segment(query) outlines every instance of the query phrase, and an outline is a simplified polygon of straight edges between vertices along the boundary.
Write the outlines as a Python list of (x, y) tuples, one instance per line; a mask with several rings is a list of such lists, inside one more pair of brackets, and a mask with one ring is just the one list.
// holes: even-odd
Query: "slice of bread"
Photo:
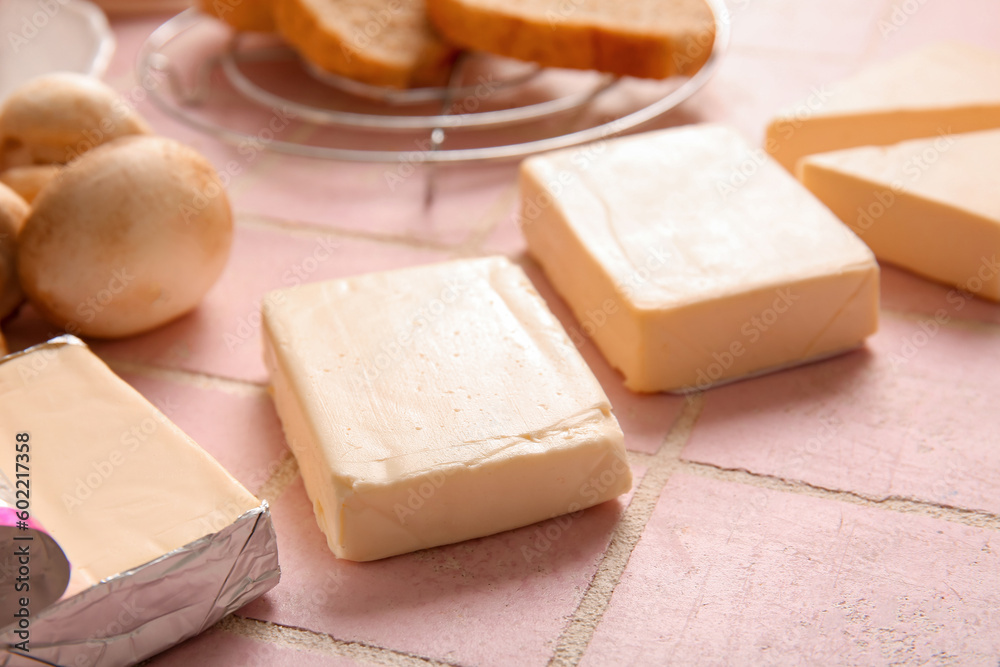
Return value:
[(219, 19), (238, 30), (264, 32), (274, 32), (275, 28), (272, 10), (273, 0), (200, 0), (199, 6), (202, 11)]
[(446, 38), (461, 46), (538, 63), (544, 66), (599, 70), (621, 75), (654, 78), (693, 74), (704, 64), (711, 52), (715, 37), (715, 22), (712, 10), (704, 0), (633, 0), (626, 2), (615, 0), (427, 0), (427, 9), (432, 22)]
[(439, 36), (428, 21), (423, 0), (273, 0), (277, 31), (307, 60), (321, 69), (369, 84), (397, 88), (439, 85), (445, 82), (457, 50)]

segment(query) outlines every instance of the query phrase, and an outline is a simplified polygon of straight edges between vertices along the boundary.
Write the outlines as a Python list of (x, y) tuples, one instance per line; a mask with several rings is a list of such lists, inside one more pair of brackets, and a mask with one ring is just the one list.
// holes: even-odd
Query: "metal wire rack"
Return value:
[[(155, 30), (141, 48), (137, 66), (139, 78), (154, 103), (172, 117), (203, 132), (236, 145), (260, 140), (260, 132), (277, 111), (295, 122), (266, 139), (267, 149), (306, 157), (349, 161), (443, 163), (521, 158), (539, 152), (587, 143), (629, 131), (670, 111), (705, 85), (718, 67), (729, 42), (729, 17), (721, 0), (709, 0), (716, 17), (714, 42), (707, 62), (694, 76), (648, 81), (582, 71), (556, 70), (480, 53), (461, 54), (446, 86), (398, 91), (364, 84), (312, 68), (278, 40), (260, 35), (237, 33), (192, 9), (179, 14)], [(607, 110), (607, 100), (614, 98), (616, 103)]]

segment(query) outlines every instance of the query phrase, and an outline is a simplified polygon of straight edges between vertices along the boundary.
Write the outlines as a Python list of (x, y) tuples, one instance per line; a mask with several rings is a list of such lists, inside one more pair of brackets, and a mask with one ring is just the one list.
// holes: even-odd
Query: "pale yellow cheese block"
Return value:
[(888, 145), (910, 139), (936, 136), (942, 133), (973, 131), (1000, 127), (1000, 53), (957, 42), (936, 44), (875, 66), (839, 83), (814, 89), (806, 99), (780, 113), (768, 127), (765, 148), (791, 172), (802, 157), (811, 154), (867, 145)]
[(265, 360), (270, 371), (274, 399), (289, 443), (296, 456), (319, 523), (335, 556), (365, 561), (496, 533), (585, 508), (625, 493), (632, 485), (621, 432), (605, 394), (574, 346), (521, 270), (503, 257), (445, 263), (302, 286), (272, 293), (264, 299)]
[(230, 525), (240, 515), (259, 506), (259, 501), (234, 479), (209, 455), (82, 344), (41, 347), (29, 353), (7, 357), (0, 366), (0, 468), (14, 484), (25, 470), (16, 468), (15, 438), (18, 433), (29, 434), (28, 480), (31, 494), (31, 513), (60, 544), (70, 561), (77, 581), (96, 581), (129, 570)]
[(929, 278), (996, 301), (1000, 301), (1000, 129), (909, 141), (888, 147), (864, 147), (810, 156), (800, 163), (800, 180), (867, 243), (879, 258)]
[(520, 220), (531, 253), (611, 364), (624, 374), (627, 387), (642, 392), (689, 390), (835, 353), (858, 345), (877, 328), (878, 267), (872, 252), (794, 179), (759, 150), (752, 150), (735, 131), (723, 126), (703, 125), (649, 133), (530, 158), (521, 168), (522, 211)]

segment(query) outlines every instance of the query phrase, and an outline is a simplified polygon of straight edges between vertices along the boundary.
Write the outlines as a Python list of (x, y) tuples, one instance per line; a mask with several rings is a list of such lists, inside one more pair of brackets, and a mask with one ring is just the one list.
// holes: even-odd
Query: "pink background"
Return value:
[[(264, 152), (245, 167), (229, 189), (238, 216), (234, 252), (227, 271), (196, 312), (152, 334), (94, 349), (273, 508), (284, 575), (278, 587), (207, 632), (152, 660), (149, 664), (315, 665), (706, 664), (997, 664), (1000, 637), (1000, 307), (976, 300), (956, 311), (944, 289), (892, 268), (884, 268), (882, 327), (865, 348), (832, 360), (685, 397), (631, 395), (590, 344), (582, 350), (608, 393), (625, 430), (636, 478), (634, 494), (588, 511), (567, 525), (552, 521), (491, 537), (366, 564), (337, 561), (326, 549), (266, 391), (255, 313), (263, 292), (286, 285), (288, 270), (314, 265), (309, 281), (498, 251), (521, 259), (525, 246), (511, 218), (516, 202), (515, 165), (496, 164), (440, 170), (438, 200), (430, 213), (422, 211), (423, 171), (389, 193), (383, 165), (322, 163)], [(720, 70), (704, 90), (654, 125), (660, 127), (703, 121), (729, 122), (758, 145), (771, 113), (868, 64), (949, 37), (1000, 49), (1000, 3), (991, 0), (735, 0), (730, 3), (734, 41)], [(123, 92), (134, 87), (133, 62), (140, 43), (166, 16), (114, 19), (119, 48), (106, 80)], [(180, 125), (146, 103), (139, 107), (159, 132), (189, 142), (221, 167), (235, 156), (234, 150)], [(14, 348), (39, 341), (52, 331), (27, 309), (6, 331)], [(523, 260), (540, 291), (568, 327), (577, 326), (538, 270)], [(924, 320), (943, 307), (951, 320), (926, 342), (915, 336)], [(922, 342), (903, 365), (890, 360), (914, 339)], [(304, 263), (320, 247), (334, 247), (328, 262)]]

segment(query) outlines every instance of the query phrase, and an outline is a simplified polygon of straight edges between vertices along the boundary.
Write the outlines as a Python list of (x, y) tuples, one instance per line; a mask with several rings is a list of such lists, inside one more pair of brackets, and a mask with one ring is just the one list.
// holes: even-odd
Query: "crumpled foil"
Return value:
[(111, 667), (135, 664), (207, 629), (223, 617), (259, 596), (277, 584), (280, 576), (276, 538), (268, 506), (265, 500), (261, 506), (245, 513), (219, 532), (203, 537), (150, 562), (107, 579), (40, 612), (31, 619), (29, 653), (25, 654), (12, 648), (20, 639), (14, 633), (16, 626), (0, 630), (0, 666), (18, 666), (57, 665), (69, 667)]

